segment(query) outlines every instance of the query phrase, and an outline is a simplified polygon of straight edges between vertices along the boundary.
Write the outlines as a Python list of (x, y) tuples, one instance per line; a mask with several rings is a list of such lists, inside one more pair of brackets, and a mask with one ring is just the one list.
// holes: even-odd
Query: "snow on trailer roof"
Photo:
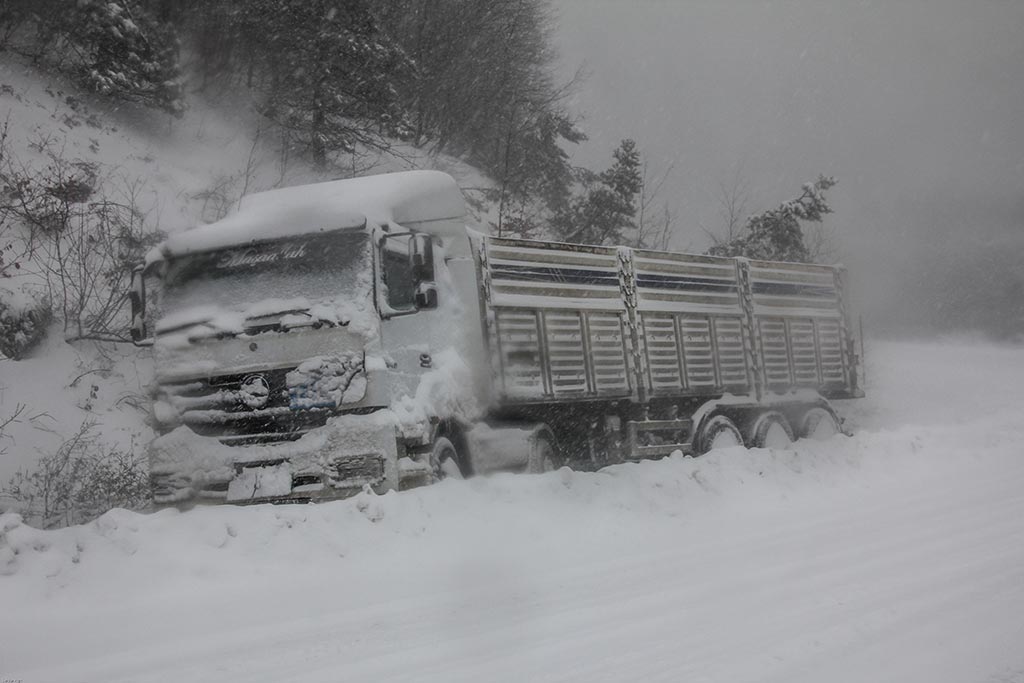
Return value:
[(160, 248), (163, 255), (180, 255), (253, 242), (340, 229), (355, 229), (367, 224), (384, 224), (391, 222), (402, 224), (459, 218), (466, 213), (461, 192), (452, 177), (440, 171), (408, 171), (282, 188), (250, 195), (242, 199), (239, 210), (214, 223), (170, 236)]

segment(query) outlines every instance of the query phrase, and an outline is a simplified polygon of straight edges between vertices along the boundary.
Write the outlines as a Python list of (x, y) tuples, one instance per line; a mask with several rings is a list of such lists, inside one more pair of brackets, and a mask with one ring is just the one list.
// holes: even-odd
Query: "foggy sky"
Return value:
[(765, 209), (798, 194), (800, 185), (822, 173), (840, 181), (830, 194), (836, 213), (826, 219), (841, 241), (841, 259), (850, 269), (863, 308), (880, 321), (902, 318), (921, 303), (908, 299), (908, 272), (934, 278), (962, 248), (1024, 256), (1024, 2), (909, 0), (862, 2), (831, 0), (776, 2), (728, 0), (554, 0), (560, 23), (555, 35), (566, 76), (583, 64), (590, 74), (571, 102), (591, 139), (574, 152), (574, 161), (594, 168), (608, 167), (612, 150), (621, 138), (634, 137), (655, 171), (676, 165), (664, 192), (678, 215), (674, 247), (702, 251), (709, 243), (701, 228), (717, 226), (715, 188), (739, 174), (751, 185), (750, 211)]

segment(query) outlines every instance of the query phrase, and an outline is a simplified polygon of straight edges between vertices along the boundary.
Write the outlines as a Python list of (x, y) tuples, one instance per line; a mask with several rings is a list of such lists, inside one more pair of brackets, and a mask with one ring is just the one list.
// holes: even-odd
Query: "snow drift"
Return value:
[(34, 681), (283, 680), (419, 680), (1024, 681), (1024, 491), (1023, 350), (988, 346), (887, 344), (869, 347), (869, 399), (841, 406), (857, 432), (822, 442), (800, 442), (790, 451), (727, 449), (698, 459), (672, 458), (581, 473), (565, 470), (537, 476), (501, 475), (314, 506), (220, 507), (142, 515), (116, 510), (87, 525), (47, 532), (26, 527), (14, 514), (0, 517), (0, 675)]

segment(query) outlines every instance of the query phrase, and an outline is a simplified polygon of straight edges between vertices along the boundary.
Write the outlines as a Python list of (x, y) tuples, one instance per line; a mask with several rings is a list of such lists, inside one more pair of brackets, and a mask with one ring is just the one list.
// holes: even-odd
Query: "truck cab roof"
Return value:
[(159, 247), (161, 256), (175, 256), (255, 242), (340, 229), (360, 229), (366, 225), (417, 224), (462, 218), (465, 214), (465, 204), (460, 190), (452, 177), (440, 171), (409, 171), (367, 177), (346, 179), (278, 189), (253, 194), (243, 198), (237, 211), (214, 223), (172, 235)]

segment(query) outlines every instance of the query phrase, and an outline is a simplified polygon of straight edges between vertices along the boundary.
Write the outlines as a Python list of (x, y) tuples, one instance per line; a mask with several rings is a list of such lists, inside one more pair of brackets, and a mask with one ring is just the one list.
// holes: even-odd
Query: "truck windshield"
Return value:
[(188, 309), (203, 310), (217, 309), (242, 313), (261, 310), (260, 315), (291, 312), (287, 305), (275, 311), (273, 302), (300, 302), (290, 309), (303, 309), (317, 303), (342, 297), (355, 300), (367, 297), (372, 289), (371, 263), (368, 236), (360, 231), (334, 231), (328, 233), (257, 243), (172, 258), (167, 264), (160, 301), (155, 302), (163, 315), (187, 313)]

